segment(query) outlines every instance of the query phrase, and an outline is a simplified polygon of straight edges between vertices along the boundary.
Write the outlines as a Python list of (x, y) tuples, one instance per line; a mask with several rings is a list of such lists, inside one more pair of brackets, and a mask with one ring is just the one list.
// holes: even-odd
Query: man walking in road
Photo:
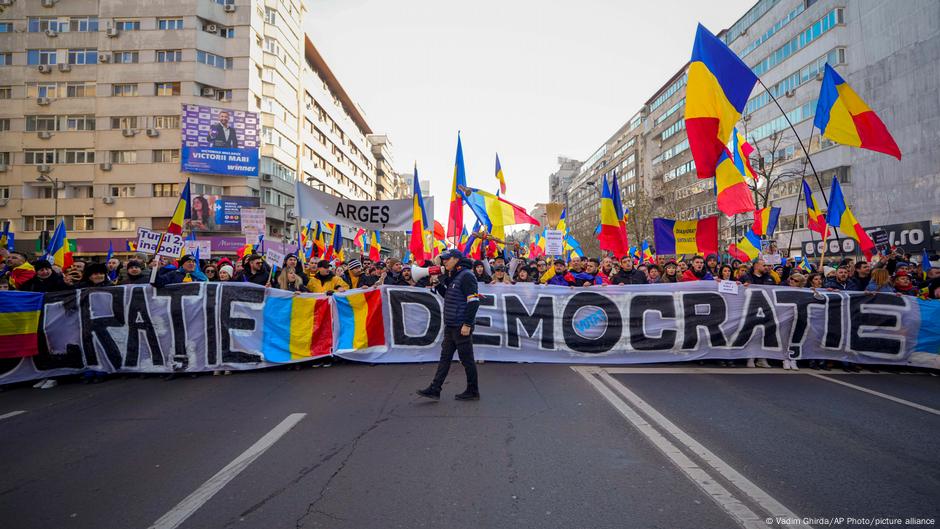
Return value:
[(472, 335), (479, 303), (478, 282), (472, 270), (474, 264), (460, 252), (452, 249), (441, 254), (441, 263), (446, 272), (435, 290), (444, 297), (443, 319), (445, 327), (441, 355), (435, 376), (430, 386), (417, 391), (418, 395), (435, 400), (439, 400), (442, 387), (450, 368), (454, 352), (458, 353), (460, 361), (466, 371), (467, 387), (463, 393), (455, 395), (455, 400), (476, 400), (480, 398), (478, 385), (477, 372), (473, 354)]

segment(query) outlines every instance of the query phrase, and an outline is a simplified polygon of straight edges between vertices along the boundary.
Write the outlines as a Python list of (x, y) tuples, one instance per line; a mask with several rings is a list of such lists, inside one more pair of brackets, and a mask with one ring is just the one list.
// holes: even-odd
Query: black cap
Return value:
[(139, 268), (143, 268), (142, 263), (138, 260), (131, 260), (127, 262), (126, 268), (130, 268), (134, 267)]
[(44, 259), (38, 259), (31, 263), (35, 271), (48, 268), (51, 269), (52, 265), (48, 260)]
[(178, 264), (181, 267), (186, 263), (189, 261), (195, 261), (195, 257), (191, 254), (187, 254), (185, 255), (179, 259)]
[(440, 256), (441, 262), (445, 261), (452, 258), (460, 259), (465, 256), (458, 250), (454, 249), (450, 249), (443, 252)]
[(320, 268), (330, 268), (330, 261), (323, 259), (319, 261), (318, 260), (317, 267)]

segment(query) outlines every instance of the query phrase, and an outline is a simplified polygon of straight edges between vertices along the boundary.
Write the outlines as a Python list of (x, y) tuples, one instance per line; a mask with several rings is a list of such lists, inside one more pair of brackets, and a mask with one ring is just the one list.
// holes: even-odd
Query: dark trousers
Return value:
[(463, 337), (460, 333), (460, 327), (448, 327), (444, 327), (444, 335), (441, 355), (435, 376), (431, 386), (436, 391), (440, 392), (443, 384), (448, 374), (455, 350), (457, 352), (461, 363), (466, 371), (467, 383), (467, 389), (473, 392), (478, 392), (478, 384), (477, 371), (473, 353), (472, 335)]

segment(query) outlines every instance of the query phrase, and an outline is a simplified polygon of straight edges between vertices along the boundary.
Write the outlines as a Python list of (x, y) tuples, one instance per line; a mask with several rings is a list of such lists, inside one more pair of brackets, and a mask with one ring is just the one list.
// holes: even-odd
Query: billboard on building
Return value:
[(257, 176), (259, 168), (259, 118), (257, 113), (231, 109), (188, 104), (184, 104), (182, 110), (182, 141), (181, 158), (182, 170), (186, 172), (242, 176)]
[(192, 218), (187, 223), (187, 227), (193, 231), (218, 232), (241, 232), (241, 208), (257, 208), (260, 204), (260, 199), (256, 197), (205, 195), (193, 195), (191, 209)]

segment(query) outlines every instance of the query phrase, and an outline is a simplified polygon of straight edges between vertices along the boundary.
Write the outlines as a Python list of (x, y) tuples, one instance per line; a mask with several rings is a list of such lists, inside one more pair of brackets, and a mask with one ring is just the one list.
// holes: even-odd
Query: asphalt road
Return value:
[[(891, 374), (828, 376), (880, 393), (872, 394), (801, 373), (619, 373), (605, 370), (608, 397), (625, 387), (713, 454), (703, 458), (652, 418), (648, 422), (658, 435), (637, 426), (583, 373), (566, 366), (488, 363), (480, 366), (482, 401), (457, 403), (451, 396), (462, 390), (462, 371), (456, 363), (440, 403), (418, 398), (413, 391), (428, 384), (433, 365), (337, 365), (328, 369), (276, 370), (165, 381), (158, 378), (116, 378), (95, 386), (66, 383), (49, 391), (17, 386), (0, 393), (0, 528), (149, 528), (184, 503), (190, 507), (178, 528), (369, 528), (420, 527), (621, 528), (721, 528), (745, 526), (728, 498), (708, 491), (717, 484), (763, 520), (775, 501), (801, 517), (940, 517), (940, 376)], [(271, 440), (272, 429), (283, 434), (223, 482), (209, 480), (258, 443)], [(728, 466), (774, 501), (763, 499), (719, 470)], [(306, 414), (290, 429), (281, 424), (296, 413)], [(664, 444), (679, 446), (681, 454), (663, 452)], [(706, 485), (696, 480), (698, 469), (707, 473)], [(209, 489), (218, 490), (212, 497), (192, 493)], [(694, 468), (677, 463), (687, 457)]]

